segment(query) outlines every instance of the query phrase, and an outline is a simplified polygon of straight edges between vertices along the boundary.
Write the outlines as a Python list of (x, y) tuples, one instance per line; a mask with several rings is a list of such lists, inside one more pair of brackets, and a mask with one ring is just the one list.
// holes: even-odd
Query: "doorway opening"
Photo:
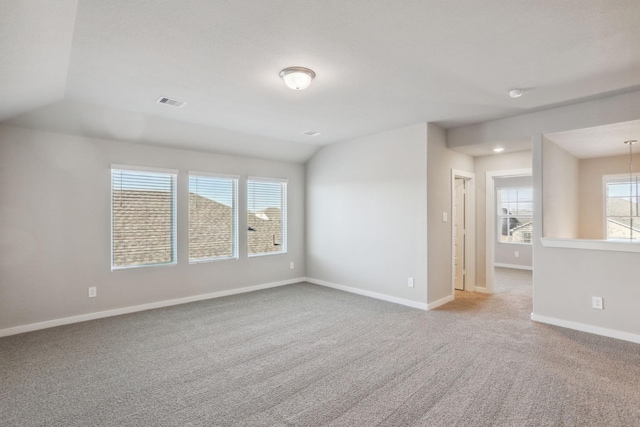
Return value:
[[(512, 213), (510, 203), (518, 206), (519, 202), (517, 198), (501, 207), (501, 212), (498, 212), (498, 203), (496, 189), (496, 181), (511, 178), (531, 177), (532, 169), (519, 169), (515, 170), (494, 171), (486, 173), (486, 221), (485, 225), (486, 233), (485, 240), (486, 244), (485, 251), (485, 281), (486, 287), (478, 290), (489, 293), (493, 293), (495, 289), (495, 267), (530, 270), (533, 266), (520, 266), (513, 261), (507, 263), (501, 262), (496, 265), (496, 246), (503, 245), (512, 246), (513, 255), (517, 258), (531, 252), (531, 245), (518, 245), (511, 242), (499, 242), (498, 237), (499, 230), (502, 240), (515, 238), (518, 232), (524, 236), (527, 232), (526, 224), (522, 223), (522, 218), (518, 219)], [(507, 209), (506, 215), (503, 209)], [(500, 229), (498, 224), (500, 220)]]

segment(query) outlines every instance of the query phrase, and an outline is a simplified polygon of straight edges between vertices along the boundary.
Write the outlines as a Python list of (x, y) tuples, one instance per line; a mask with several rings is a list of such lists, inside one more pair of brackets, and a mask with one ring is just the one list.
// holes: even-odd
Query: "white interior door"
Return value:
[(454, 254), (455, 271), (454, 286), (455, 290), (465, 290), (465, 281), (466, 275), (465, 266), (466, 224), (465, 226), (466, 193), (465, 189), (466, 181), (462, 178), (455, 178), (454, 222), (453, 224), (454, 230), (454, 243), (455, 247)]

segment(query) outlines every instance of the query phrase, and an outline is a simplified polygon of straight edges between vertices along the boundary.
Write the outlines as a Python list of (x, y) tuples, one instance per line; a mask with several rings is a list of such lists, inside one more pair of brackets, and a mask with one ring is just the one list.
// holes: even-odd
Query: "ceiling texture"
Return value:
[[(0, 0), (0, 121), (19, 126), (98, 137), (290, 161), (306, 161), (320, 146), (417, 123), (434, 122), (446, 128), (493, 120), (640, 88), (640, 1), (634, 0), (249, 0)], [(291, 91), (279, 77), (279, 71), (292, 65), (312, 68), (318, 75), (306, 91)], [(188, 102), (182, 109), (156, 103), (161, 96)], [(522, 98), (510, 99), (507, 92), (515, 87), (527, 90)], [(302, 135), (306, 130), (323, 133), (314, 137)]]

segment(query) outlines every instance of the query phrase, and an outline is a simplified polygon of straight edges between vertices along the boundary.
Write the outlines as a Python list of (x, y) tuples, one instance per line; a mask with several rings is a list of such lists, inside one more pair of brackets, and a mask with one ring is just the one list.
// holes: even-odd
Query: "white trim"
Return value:
[(240, 175), (229, 174), (219, 173), (210, 172), (196, 171), (191, 170), (187, 172), (189, 177), (194, 176), (200, 176), (213, 178), (234, 179), (239, 181), (240, 177)]
[(452, 295), (441, 299), (432, 303), (427, 304), (427, 310), (432, 310), (454, 300), (455, 299), (454, 295)]
[(451, 279), (452, 299), (455, 299), (455, 245), (454, 224), (456, 213), (454, 208), (456, 195), (455, 192), (455, 178), (463, 178), (465, 181), (466, 200), (465, 205), (465, 235), (466, 239), (465, 244), (465, 290), (472, 291), (475, 289), (476, 281), (476, 275), (475, 268), (476, 262), (475, 243), (476, 239), (475, 216), (475, 174), (465, 171), (455, 169), (451, 169), (451, 208), (452, 216), (450, 224), (451, 232), (451, 248), (452, 252), (451, 263)]
[(541, 238), (540, 241), (544, 247), (561, 248), (573, 249), (596, 250), (623, 252), (640, 252), (640, 242), (601, 240), (575, 239), (545, 238)]
[[(351, 293), (386, 301), (407, 306), (424, 310), (429, 310), (429, 306), (427, 304), (396, 297), (352, 287), (337, 284), (317, 279), (306, 277), (306, 282), (335, 289)], [(446, 298), (452, 298), (451, 296)]]
[(168, 174), (177, 175), (179, 174), (179, 170), (175, 169), (169, 169), (153, 167), (145, 166), (124, 165), (120, 164), (111, 164), (111, 170), (125, 170), (131, 172), (147, 172)]
[(283, 183), (288, 183), (288, 179), (284, 178), (264, 177), (248, 176), (246, 181), (257, 181), (264, 182)]
[(494, 267), (498, 267), (515, 269), (526, 270), (532, 271), (533, 270), (532, 266), (517, 265), (513, 264), (499, 263), (494, 263)]
[(538, 322), (566, 328), (598, 335), (622, 340), (640, 344), (640, 335), (596, 326), (549, 317), (532, 313), (531, 316), (531, 320)]
[(488, 294), (489, 294), (493, 293), (490, 291), (485, 287), (476, 286), (475, 291), (476, 292)]
[[(496, 223), (496, 218), (495, 185), (494, 178), (499, 177), (507, 177), (532, 175), (532, 168), (492, 171), (486, 171), (485, 201), (485, 290), (480, 292), (493, 293), (494, 283), (494, 275), (493, 268), (495, 261)], [(534, 190), (534, 204), (536, 194)]]
[(174, 299), (115, 309), (91, 313), (24, 325), (3, 329), (0, 330), (0, 337), (8, 336), (28, 332), (92, 320), (164, 307), (217, 298), (254, 291), (297, 283), (304, 282), (306, 278), (302, 277), (288, 280), (262, 284), (240, 288)]

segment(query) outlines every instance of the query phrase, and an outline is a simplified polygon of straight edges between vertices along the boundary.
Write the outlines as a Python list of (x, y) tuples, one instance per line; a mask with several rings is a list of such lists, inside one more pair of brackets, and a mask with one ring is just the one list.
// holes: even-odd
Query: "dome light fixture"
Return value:
[(493, 149), (494, 152), (499, 153), (504, 151), (504, 148), (502, 147), (497, 147)]
[(314, 71), (310, 69), (302, 67), (289, 67), (282, 70), (279, 75), (284, 81), (286, 85), (290, 88), (294, 90), (303, 90), (307, 88), (316, 75)]
[(509, 91), (509, 95), (510, 97), (515, 99), (520, 97), (524, 94), (525, 90), (523, 89), (513, 89)]

